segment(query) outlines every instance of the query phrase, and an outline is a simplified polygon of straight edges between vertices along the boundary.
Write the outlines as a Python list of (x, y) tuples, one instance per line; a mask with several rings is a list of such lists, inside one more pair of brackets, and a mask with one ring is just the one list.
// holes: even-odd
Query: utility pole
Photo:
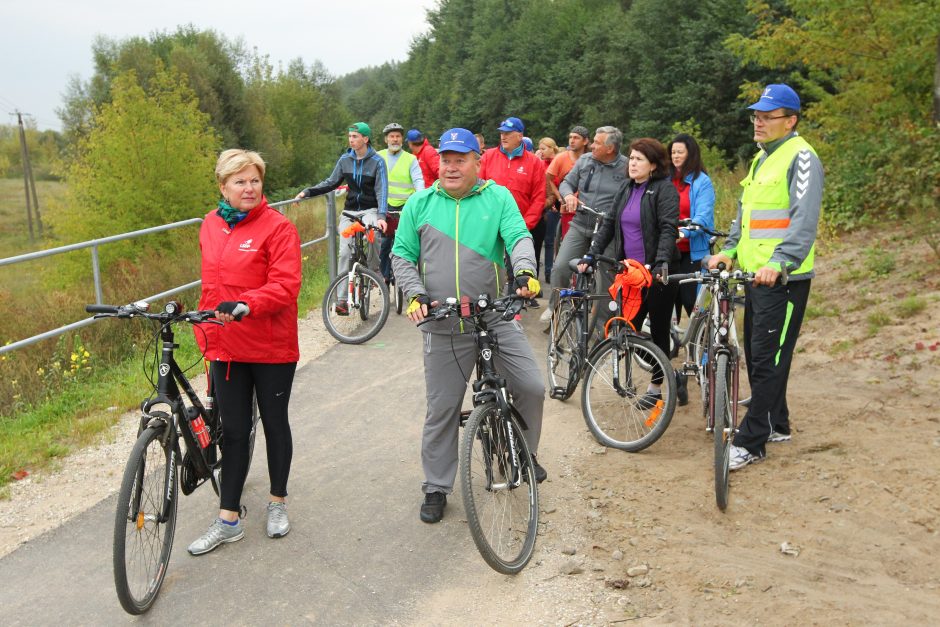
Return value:
[(29, 230), (30, 243), (34, 243), (33, 210), (35, 213), (39, 236), (42, 237), (43, 231), (39, 208), (38, 196), (36, 191), (35, 182), (31, 167), (25, 133), (25, 129), (21, 112), (17, 110), (16, 113), (18, 120), (20, 142), (23, 165), (24, 185), (26, 196), (26, 206)]

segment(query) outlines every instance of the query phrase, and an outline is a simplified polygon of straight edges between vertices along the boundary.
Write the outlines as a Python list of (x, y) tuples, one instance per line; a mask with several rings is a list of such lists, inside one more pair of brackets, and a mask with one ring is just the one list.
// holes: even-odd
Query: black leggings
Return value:
[(287, 483), (292, 457), (292, 440), (288, 417), (288, 407), (296, 363), (276, 363), (212, 362), (211, 373), (215, 397), (223, 422), (223, 470), (222, 474), (220, 508), (231, 511), (239, 511), (242, 493), (248, 470), (249, 438), (251, 427), (252, 391), (256, 392), (265, 436), (270, 484), (270, 495), (280, 497), (287, 497)]
[[(670, 353), (670, 337), (672, 312), (676, 298), (678, 284), (663, 284), (654, 278), (653, 283), (647, 290), (640, 308), (631, 322), (637, 331), (641, 330), (644, 319), (649, 314), (651, 338), (654, 344), (660, 348), (668, 358)], [(653, 372), (652, 379), (653, 384), (661, 384), (664, 377), (661, 371)]]

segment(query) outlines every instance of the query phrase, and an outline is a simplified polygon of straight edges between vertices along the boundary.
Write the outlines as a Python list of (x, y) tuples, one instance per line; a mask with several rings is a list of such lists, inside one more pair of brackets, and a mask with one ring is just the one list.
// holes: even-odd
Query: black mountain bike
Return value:
[[(753, 280), (755, 274), (738, 271), (727, 271), (723, 264), (718, 264), (718, 268), (701, 273), (671, 275), (668, 280), (682, 283), (689, 282), (702, 283), (711, 294), (711, 303), (706, 317), (705, 348), (701, 358), (704, 365), (706, 398), (706, 430), (712, 432), (714, 443), (714, 465), (716, 502), (719, 509), (725, 510), (728, 503), (730, 448), (737, 428), (738, 390), (738, 378), (740, 351), (736, 334), (735, 315), (737, 300), (737, 293), (745, 283)], [(788, 275), (785, 267), (780, 278), (784, 285), (788, 282)]]
[(365, 224), (360, 217), (348, 212), (343, 212), (344, 216), (363, 227), (354, 236), (350, 270), (337, 276), (331, 283), (323, 297), (322, 308), (323, 321), (330, 334), (340, 342), (352, 344), (361, 344), (374, 337), (382, 329), (388, 318), (390, 307), (389, 292), (383, 277), (368, 266), (367, 238), (376, 231), (381, 232), (378, 227)]
[(514, 295), (495, 300), (482, 294), (474, 303), (464, 296), (460, 303), (453, 297), (430, 312), (430, 317), (424, 322), (443, 320), (454, 315), (471, 330), (477, 346), (476, 377), (472, 384), (474, 410), (461, 413), (461, 426), (465, 427), (460, 446), (460, 480), (463, 502), (473, 540), (485, 561), (496, 571), (506, 574), (516, 574), (524, 568), (533, 555), (538, 527), (538, 497), (533, 458), (523, 435), (525, 421), (513, 405), (506, 390), (506, 380), (495, 369), (494, 357), (498, 352), (498, 338), (488, 327), (486, 314), (499, 313), (503, 320), (511, 320), (525, 307), (525, 299)]
[[(174, 326), (182, 323), (197, 324), (206, 322), (222, 324), (214, 319), (214, 311), (184, 312), (180, 303), (171, 300), (161, 312), (149, 313), (149, 303), (141, 302), (120, 306), (88, 304), (85, 309), (97, 318), (144, 318), (155, 322), (162, 342), (154, 395), (143, 401), (137, 439), (126, 465), (118, 496), (113, 537), (113, 566), (116, 591), (122, 607), (130, 614), (141, 614), (149, 610), (158, 595), (167, 571), (174, 539), (179, 490), (188, 495), (204, 482), (210, 482), (218, 495), (221, 466), (221, 420), (217, 406), (209, 397), (204, 405), (174, 358)], [(180, 437), (185, 444), (185, 454), (180, 445)]]
[[(550, 398), (566, 401), (574, 392), (583, 374), (589, 352), (591, 340), (594, 336), (600, 312), (595, 304), (609, 299), (606, 294), (596, 295), (595, 267), (588, 267), (584, 273), (577, 270), (580, 259), (572, 259), (567, 263), (572, 271), (572, 287), (556, 289), (558, 295), (550, 325), (547, 352), (547, 365)], [(577, 210), (595, 217), (594, 235), (598, 231), (603, 222), (613, 219), (608, 215), (581, 204)], [(618, 265), (616, 260), (598, 256), (609, 267)]]

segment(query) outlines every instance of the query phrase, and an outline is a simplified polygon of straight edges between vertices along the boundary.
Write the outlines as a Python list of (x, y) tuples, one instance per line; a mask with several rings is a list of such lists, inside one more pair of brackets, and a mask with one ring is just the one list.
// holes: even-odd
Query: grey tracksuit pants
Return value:
[[(422, 440), (422, 462), (425, 478), (422, 488), (425, 493), (437, 492), (452, 493), (456, 476), (458, 460), (459, 416), (469, 380), (475, 376), (476, 346), (473, 338), (470, 334), (450, 335), (424, 333), (424, 363), (426, 384), (427, 410)], [(520, 413), (528, 428), (523, 434), (533, 454), (537, 452), (541, 430), (545, 389), (535, 357), (520, 323), (516, 321), (500, 321), (490, 325), (490, 330), (498, 339), (499, 351), (495, 363), (500, 374), (506, 377), (513, 404)]]

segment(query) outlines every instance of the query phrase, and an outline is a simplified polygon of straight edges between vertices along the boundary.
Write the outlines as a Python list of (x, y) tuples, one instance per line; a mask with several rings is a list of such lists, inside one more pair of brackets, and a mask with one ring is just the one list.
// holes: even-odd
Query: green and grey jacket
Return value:
[[(478, 180), (469, 194), (460, 199), (455, 199), (442, 189), (438, 181), (428, 188), (412, 195), (405, 204), (395, 236), (391, 257), (396, 282), (410, 298), (418, 294), (427, 294), (431, 300), (443, 302), (445, 298), (467, 296), (474, 300), (483, 293), (495, 298), (501, 295), (506, 279), (503, 265), (505, 252), (509, 250), (512, 266), (517, 272), (524, 270), (535, 272), (535, 255), (531, 236), (509, 190), (491, 181)], [(427, 332), (449, 334), (454, 326), (452, 319), (425, 325), (421, 329)]]

